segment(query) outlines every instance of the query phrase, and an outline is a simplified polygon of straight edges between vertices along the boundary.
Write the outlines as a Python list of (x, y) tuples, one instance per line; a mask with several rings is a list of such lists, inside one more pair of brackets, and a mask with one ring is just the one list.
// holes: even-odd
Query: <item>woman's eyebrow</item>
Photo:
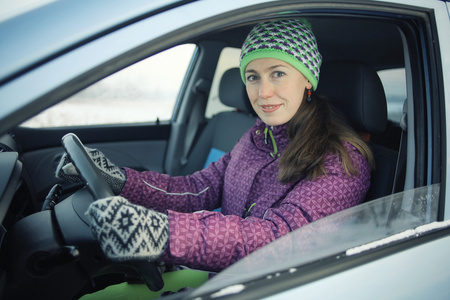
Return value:
[[(264, 70), (265, 71), (267, 72), (280, 67), (287, 68), (288, 68), (288, 66), (281, 64), (277, 64), (279, 65), (274, 65), (269, 67)], [(249, 69), (244, 72), (246, 73), (259, 73), (255, 70), (253, 69)]]
[(274, 65), (267, 68), (266, 71), (268, 71), (281, 67), (288, 68), (287, 66), (282, 64), (277, 64), (279, 65)]

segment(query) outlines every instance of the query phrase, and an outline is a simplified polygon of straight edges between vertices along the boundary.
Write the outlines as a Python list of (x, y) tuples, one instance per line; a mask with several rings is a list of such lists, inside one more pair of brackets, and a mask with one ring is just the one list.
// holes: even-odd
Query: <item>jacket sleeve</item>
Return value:
[(191, 175), (172, 177), (168, 175), (150, 171), (139, 172), (128, 168), (124, 168), (127, 178), (126, 183), (120, 195), (124, 197), (133, 203), (165, 213), (168, 209), (181, 212), (193, 212), (201, 210), (212, 210), (221, 206), (221, 204), (224, 174), (230, 158), (230, 154), (225, 154), (216, 162), (212, 163), (206, 168)]
[(216, 212), (202, 212), (191, 214), (169, 211), (169, 244), (160, 260), (183, 265), (193, 268), (218, 272), (254, 251), (291, 231), (323, 217), (355, 205), (362, 201), (370, 184), (370, 166), (360, 154), (357, 158), (360, 166), (359, 176), (346, 175), (340, 162), (334, 161), (328, 165), (328, 174), (313, 181), (300, 181), (286, 196), (281, 202), (268, 209), (262, 218), (253, 217), (243, 218), (233, 215), (226, 215)]

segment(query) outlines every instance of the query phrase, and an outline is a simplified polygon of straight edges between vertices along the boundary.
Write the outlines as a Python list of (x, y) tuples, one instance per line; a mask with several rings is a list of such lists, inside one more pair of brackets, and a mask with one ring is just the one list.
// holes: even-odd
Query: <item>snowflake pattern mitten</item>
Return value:
[[(119, 195), (123, 188), (126, 182), (126, 176), (124, 171), (120, 168), (111, 162), (102, 152), (96, 149), (85, 147), (91, 159), (99, 170), (102, 176), (108, 184), (115, 195)], [(67, 153), (64, 153), (56, 169), (56, 177), (74, 182), (80, 182), (80, 177), (76, 169), (70, 159)]]
[(98, 200), (92, 203), (89, 207), (86, 213), (89, 217), (91, 221), (91, 229), (93, 234), (100, 243), (101, 247), (104, 252), (110, 259), (118, 261), (133, 260), (142, 260), (155, 261), (161, 256), (165, 249), (169, 236), (169, 223), (167, 215), (131, 203), (121, 196), (115, 196)]

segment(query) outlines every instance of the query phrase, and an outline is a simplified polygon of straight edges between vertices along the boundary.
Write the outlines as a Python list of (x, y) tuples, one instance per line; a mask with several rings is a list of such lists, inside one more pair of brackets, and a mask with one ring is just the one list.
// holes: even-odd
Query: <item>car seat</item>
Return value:
[(232, 111), (221, 112), (213, 116), (194, 143), (187, 159), (186, 164), (180, 169), (180, 175), (188, 175), (207, 166), (211, 162), (215, 161), (224, 154), (232, 150), (238, 139), (256, 122), (256, 117), (247, 95), (245, 86), (242, 81), (240, 74), (239, 68), (233, 68), (226, 71), (222, 77), (219, 86), (219, 99), (225, 105), (236, 109)]
[(371, 185), (366, 197), (366, 200), (376, 199), (391, 194), (392, 191), (397, 159), (397, 152), (382, 145), (376, 144), (370, 140), (370, 135), (382, 133), (385, 131), (387, 124), (387, 109), (386, 98), (383, 86), (379, 77), (375, 70), (369, 66), (359, 62), (351, 61), (336, 61), (324, 63), (321, 68), (320, 81), (318, 86), (317, 93), (331, 99), (331, 103), (341, 111), (345, 116), (350, 125), (367, 141), (373, 153), (375, 159), (376, 169), (372, 172)]

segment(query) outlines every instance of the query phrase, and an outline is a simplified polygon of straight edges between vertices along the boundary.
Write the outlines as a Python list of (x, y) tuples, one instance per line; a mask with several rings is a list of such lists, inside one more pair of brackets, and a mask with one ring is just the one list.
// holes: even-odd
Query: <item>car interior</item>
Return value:
[[(196, 139), (195, 136), (191, 138), (193, 145), (187, 145), (188, 155), (182, 163), (180, 171), (174, 170), (169, 173), (175, 175), (188, 175), (207, 166), (210, 162), (215, 160), (227, 152), (231, 151), (238, 139), (255, 123), (256, 115), (251, 105), (246, 92), (245, 87), (240, 76), (240, 72), (238, 68), (231, 68), (224, 73), (220, 81), (219, 90), (219, 100), (225, 105), (233, 108), (235, 110), (222, 112), (213, 116), (204, 127), (198, 129), (199, 135)], [(191, 115), (189, 122), (201, 125), (195, 117)], [(188, 151), (191, 146), (192, 150)]]
[[(396, 173), (401, 131), (399, 122), (389, 121), (385, 91), (376, 70), (404, 67), (403, 47), (399, 31), (396, 25), (362, 19), (332, 19), (308, 18), (315, 32), (324, 60), (321, 70), (320, 81), (317, 93), (330, 99), (337, 109), (343, 113), (352, 126), (370, 145), (376, 160), (377, 170), (373, 173), (371, 186), (366, 199), (370, 200), (391, 194), (393, 190), (393, 182), (401, 180), (401, 175)], [(187, 160), (190, 166), (180, 165), (167, 170), (169, 174), (188, 174), (203, 168), (211, 149), (216, 148), (224, 152), (229, 151), (242, 133), (252, 125), (255, 116), (248, 104), (248, 99), (237, 68), (231, 69), (224, 73), (220, 85), (220, 100), (226, 105), (236, 109), (232, 112), (225, 112), (211, 118), (205, 127), (198, 130), (203, 130), (194, 142), (189, 156), (195, 159), (195, 163)], [(208, 39), (227, 40), (227, 46), (239, 47), (252, 26), (248, 25), (245, 30), (240, 27), (218, 33)], [(226, 132), (221, 132), (215, 127), (219, 117), (225, 118), (224, 113), (229, 119), (223, 122)], [(192, 116), (200, 115), (192, 107), (190, 122), (197, 122)], [(368, 49), (373, 50), (374, 48), (382, 50), (375, 55), (368, 55)], [(239, 118), (246, 118), (247, 125), (239, 123)], [(365, 42), (358, 43), (350, 42), (351, 38)], [(235, 128), (232, 124), (239, 124), (239, 129)], [(238, 104), (237, 99), (245, 103)], [(218, 139), (222, 145), (216, 145)], [(212, 129), (216, 134), (209, 133)], [(382, 46), (378, 41), (384, 41)]]
[[(189, 77), (182, 86), (171, 120), (137, 124), (118, 125), (39, 128), (18, 127), (12, 131), (16, 141), (20, 142), (26, 170), (30, 177), (31, 195), (36, 196), (34, 205), (39, 207), (51, 187), (57, 182), (51, 175), (61, 154), (60, 139), (66, 132), (75, 132), (86, 145), (102, 148), (117, 164), (142, 170), (151, 169), (173, 175), (186, 175), (204, 167), (212, 148), (217, 149), (216, 156), (231, 149), (237, 140), (254, 122), (255, 115), (247, 99), (245, 88), (235, 67), (220, 75), (219, 98), (222, 103), (231, 108), (212, 117), (205, 116), (205, 110), (215, 73), (215, 66), (223, 49), (227, 47), (238, 49), (253, 24), (246, 24), (225, 29), (187, 41), (196, 45), (198, 50), (192, 59)], [(384, 182), (384, 191), (392, 188), (401, 131), (399, 121), (388, 120), (384, 90), (376, 71), (405, 67), (401, 35), (396, 25), (364, 18), (327, 18), (311, 17), (307, 19), (312, 25), (324, 60), (318, 92), (335, 101), (357, 131), (370, 134), (370, 143), (377, 159), (377, 172), (386, 172), (392, 180)], [(133, 160), (124, 151), (131, 145), (133, 149)], [(368, 197), (372, 199), (387, 193), (381, 192)], [(149, 147), (156, 150), (150, 156), (146, 154)], [(67, 186), (65, 190), (71, 192), (78, 187)], [(365, 88), (372, 88), (376, 95), (368, 92)], [(142, 145), (132, 144), (138, 142), (146, 143)], [(381, 190), (375, 186), (372, 190)], [(378, 55), (371, 55), (373, 50)]]
[[(64, 150), (61, 145), (61, 137), (70, 132), (76, 134), (86, 146), (97, 148), (118, 165), (143, 170), (151, 169), (173, 175), (187, 175), (199, 170), (231, 149), (243, 133), (254, 124), (256, 116), (248, 100), (243, 82), (235, 65), (220, 73), (216, 73), (216, 65), (224, 48), (239, 49), (249, 31), (259, 20), (255, 19), (226, 25), (215, 30), (181, 38), (178, 44), (195, 44), (196, 48), (177, 98), (171, 119), (138, 123), (34, 128), (19, 126), (0, 138), (1, 151), (17, 151), (23, 166), (21, 177), (24, 183), (15, 191), (14, 198), (3, 222), (3, 226), (9, 230), (20, 220), (42, 210), (43, 205), (55, 183), (62, 186), (60, 201), (75, 194), (87, 195), (77, 192), (83, 185), (63, 182), (54, 177), (54, 170)], [(369, 144), (375, 156), (376, 166), (366, 201), (372, 200), (411, 188), (425, 185), (430, 182), (440, 182), (440, 172), (435, 170), (431, 179), (423, 171), (427, 165), (425, 155), (428, 142), (425, 105), (422, 96), (424, 87), (418, 83), (414, 90), (415, 99), (401, 99), (401, 120), (393, 120), (389, 115), (390, 96), (378, 75), (379, 71), (395, 69), (407, 69), (409, 90), (412, 82), (417, 83), (422, 76), (411, 73), (424, 74), (420, 51), (414, 47), (419, 37), (411, 26), (415, 21), (390, 18), (389, 13), (374, 17), (343, 13), (303, 15), (311, 24), (318, 41), (319, 49), (324, 59), (317, 93), (327, 97), (336, 108), (343, 113), (350, 124)], [(67, 266), (65, 273), (83, 287), (83, 291), (109, 284), (117, 280), (117, 275), (96, 273), (93, 282), (87, 282)], [(219, 80), (218, 95), (220, 102), (228, 108), (209, 117), (205, 113), (214, 80)], [(47, 278), (22, 273), (26, 267), (19, 256), (14, 262), (18, 270), (17, 277), (32, 282), (44, 282)], [(297, 13), (292, 12), (286, 16), (298, 17)], [(81, 293), (76, 287), (71, 293)], [(18, 287), (13, 287), (13, 292), (17, 292)], [(156, 53), (149, 51), (148, 56)], [(433, 111), (439, 108), (431, 107)]]

